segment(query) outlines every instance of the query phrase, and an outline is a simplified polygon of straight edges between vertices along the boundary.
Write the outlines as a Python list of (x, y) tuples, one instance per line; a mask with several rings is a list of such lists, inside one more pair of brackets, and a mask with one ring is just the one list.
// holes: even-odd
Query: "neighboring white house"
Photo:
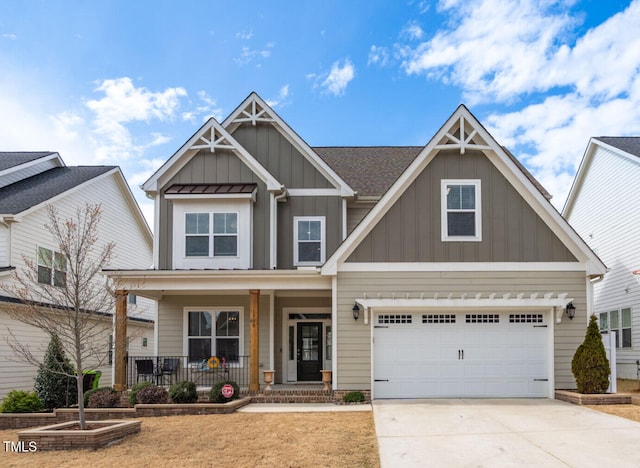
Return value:
[[(64, 219), (73, 216), (78, 207), (83, 208), (86, 203), (102, 203), (99, 243), (115, 242), (115, 254), (112, 267), (127, 268), (152, 263), (152, 234), (118, 166), (66, 166), (57, 152), (0, 152), (0, 282), (11, 282), (13, 270), (24, 268), (24, 257), (36, 261), (40, 257), (55, 257), (56, 246), (45, 225), (48, 220), (46, 206), (52, 204)], [(0, 294), (0, 399), (13, 389), (32, 390), (37, 369), (24, 363), (15, 362), (15, 356), (5, 339), (9, 330), (23, 342), (29, 344), (35, 350), (45, 350), (49, 342), (49, 336), (40, 330), (10, 319), (6, 312), (6, 306), (17, 301), (2, 290)], [(139, 355), (154, 354), (154, 329), (156, 309), (155, 301), (129, 296), (129, 353)], [(103, 373), (99, 384), (111, 385), (112, 381), (112, 349), (113, 311), (104, 311), (104, 351), (108, 358), (100, 369)], [(42, 276), (56, 278), (55, 266), (51, 265), (51, 274)]]
[(633, 271), (640, 269), (640, 137), (595, 137), (590, 140), (563, 211), (565, 217), (608, 267), (609, 271), (601, 282), (594, 284), (594, 304), (593, 309), (599, 320), (601, 331), (605, 333), (612, 331), (617, 332), (617, 371), (620, 378), (637, 378), (637, 361), (640, 357), (640, 284), (634, 278)]

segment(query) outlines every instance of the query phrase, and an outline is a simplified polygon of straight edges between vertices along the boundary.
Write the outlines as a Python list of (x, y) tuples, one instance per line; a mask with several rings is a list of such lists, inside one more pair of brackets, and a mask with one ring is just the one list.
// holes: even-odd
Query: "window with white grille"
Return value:
[(378, 315), (378, 324), (401, 324), (412, 323), (412, 315), (402, 314), (389, 314), (385, 315)]
[(509, 323), (543, 323), (543, 314), (509, 314)]
[(466, 314), (465, 319), (466, 323), (499, 323), (499, 314)]
[(422, 323), (456, 323), (456, 316), (453, 314), (426, 314), (422, 316)]

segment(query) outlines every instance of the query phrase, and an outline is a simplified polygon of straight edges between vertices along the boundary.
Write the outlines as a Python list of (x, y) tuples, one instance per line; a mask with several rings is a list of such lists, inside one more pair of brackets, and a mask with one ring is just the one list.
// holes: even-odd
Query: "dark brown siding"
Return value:
[[(483, 153), (474, 150), (461, 155), (456, 151), (441, 151), (408, 188), (347, 260), (353, 262), (564, 262), (576, 260), (567, 248), (531, 208), (510, 183), (495, 167)], [(440, 202), (440, 179), (480, 179), (482, 192), (482, 242), (441, 242)]]
[(254, 126), (248, 123), (242, 125), (235, 130), (232, 135), (267, 171), (288, 188), (332, 188), (328, 180), (298, 151), (294, 147), (279, 131), (270, 124), (258, 124)]

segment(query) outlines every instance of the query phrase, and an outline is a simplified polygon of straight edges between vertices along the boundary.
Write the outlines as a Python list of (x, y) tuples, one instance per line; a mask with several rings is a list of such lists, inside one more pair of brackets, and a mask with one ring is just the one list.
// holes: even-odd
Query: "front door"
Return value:
[(297, 381), (321, 381), (322, 353), (322, 323), (318, 322), (299, 322), (297, 328)]

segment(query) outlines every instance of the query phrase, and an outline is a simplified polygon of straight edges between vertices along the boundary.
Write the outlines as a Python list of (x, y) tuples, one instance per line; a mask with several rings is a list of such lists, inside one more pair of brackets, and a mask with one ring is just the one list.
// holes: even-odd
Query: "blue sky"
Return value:
[(554, 196), (555, 205), (560, 209), (590, 136), (640, 135), (640, 0), (552, 0), (262, 1), (107, 1), (97, 2), (16, 0), (0, 4), (0, 151), (41, 150), (58, 151), (67, 164), (120, 164), (143, 211), (151, 222), (152, 204), (138, 187), (211, 116), (222, 121), (251, 91), (259, 92), (310, 146), (425, 145), (458, 105), (464, 102), (501, 144), (510, 148)]

